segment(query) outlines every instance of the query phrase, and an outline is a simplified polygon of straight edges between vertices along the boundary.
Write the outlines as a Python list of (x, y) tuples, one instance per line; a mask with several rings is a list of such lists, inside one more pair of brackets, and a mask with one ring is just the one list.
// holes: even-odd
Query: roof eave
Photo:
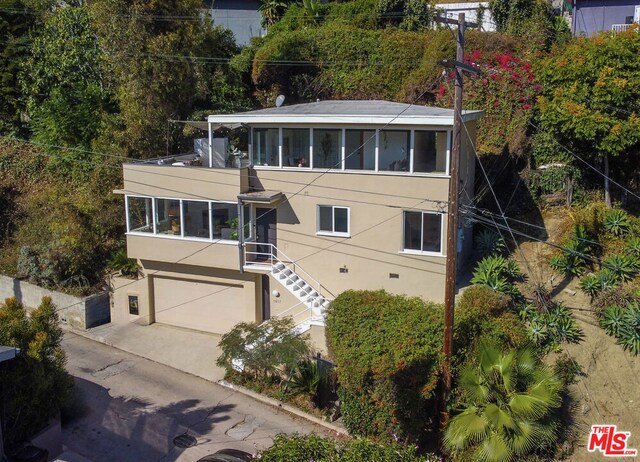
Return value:
[[(225, 125), (232, 124), (295, 124), (314, 125), (318, 124), (327, 125), (342, 125), (346, 124), (355, 125), (408, 125), (453, 126), (453, 117), (449, 116), (387, 116), (337, 115), (315, 115), (279, 114), (252, 115), (248, 114), (232, 114), (228, 115), (209, 115), (208, 123)], [(466, 111), (463, 115), (463, 121), (467, 122), (484, 116), (484, 111)]]

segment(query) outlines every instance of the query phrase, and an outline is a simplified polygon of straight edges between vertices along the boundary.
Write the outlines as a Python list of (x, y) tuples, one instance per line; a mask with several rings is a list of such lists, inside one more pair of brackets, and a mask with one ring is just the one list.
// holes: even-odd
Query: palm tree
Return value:
[(478, 367), (467, 366), (462, 372), (459, 380), (465, 401), (465, 405), (461, 412), (451, 419), (444, 435), (444, 447), (453, 454), (469, 451), (476, 461), (507, 461), (516, 460), (542, 446), (556, 442), (558, 437), (558, 418), (551, 412), (561, 405), (562, 382), (551, 369), (542, 364), (531, 349), (516, 350), (504, 353), (495, 347), (484, 344), (480, 346)]
[(261, 13), (262, 17), (263, 26), (267, 27), (267, 28), (274, 24), (280, 17), (288, 5), (288, 3), (284, 1), (278, 0), (261, 0), (261, 4), (259, 8), (259, 12)]

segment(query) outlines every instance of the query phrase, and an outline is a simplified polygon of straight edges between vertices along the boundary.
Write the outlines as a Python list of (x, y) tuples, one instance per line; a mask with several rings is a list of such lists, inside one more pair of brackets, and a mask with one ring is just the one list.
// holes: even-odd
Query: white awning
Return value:
[[(206, 121), (188, 121), (172, 120), (171, 122), (183, 123), (185, 124), (204, 131), (209, 131), (209, 123)], [(242, 127), (242, 124), (238, 122), (232, 123), (211, 123), (211, 126), (214, 131), (222, 128), (226, 128), (230, 130), (234, 130)]]

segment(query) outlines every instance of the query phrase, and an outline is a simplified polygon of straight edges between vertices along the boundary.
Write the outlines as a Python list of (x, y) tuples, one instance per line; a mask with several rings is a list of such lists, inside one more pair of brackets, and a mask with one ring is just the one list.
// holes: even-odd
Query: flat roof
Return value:
[[(231, 124), (258, 124), (262, 123), (301, 124), (337, 124), (392, 125), (426, 125), (449, 126), (453, 125), (454, 109), (449, 109), (378, 100), (333, 100), (282, 106), (232, 114), (220, 115), (210, 115), (207, 119), (209, 123), (222, 125)], [(478, 119), (484, 115), (484, 111), (463, 111), (463, 122)]]

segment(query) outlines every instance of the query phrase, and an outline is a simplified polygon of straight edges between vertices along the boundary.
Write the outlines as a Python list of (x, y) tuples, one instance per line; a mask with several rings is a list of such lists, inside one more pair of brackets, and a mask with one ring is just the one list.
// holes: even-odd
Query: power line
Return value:
[[(553, 141), (565, 151), (580, 161), (594, 171), (609, 181), (636, 198), (640, 200), (640, 196), (631, 191), (605, 174), (585, 160), (581, 157), (576, 154), (553, 137), (552, 136)], [(543, 131), (539, 126), (537, 126), (530, 121), (527, 123), (538, 131)]]

